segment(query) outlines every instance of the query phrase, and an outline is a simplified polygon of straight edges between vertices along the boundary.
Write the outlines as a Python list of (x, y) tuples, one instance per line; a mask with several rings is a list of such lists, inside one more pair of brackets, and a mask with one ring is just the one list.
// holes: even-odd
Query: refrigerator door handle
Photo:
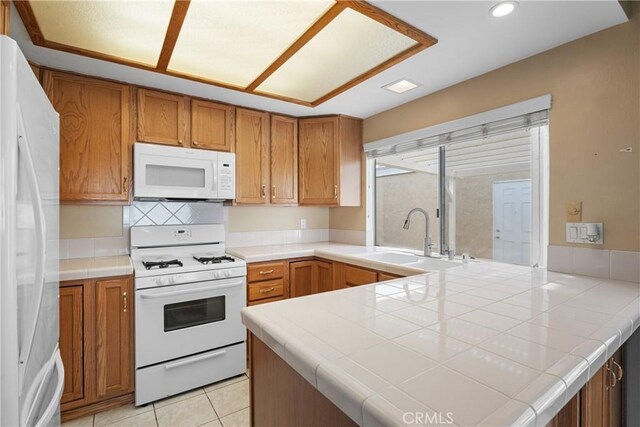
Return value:
[(56, 349), (56, 353), (55, 366), (58, 376), (55, 392), (52, 399), (49, 403), (46, 409), (39, 420), (35, 423), (35, 427), (48, 426), (50, 421), (55, 414), (57, 409), (58, 409), (64, 388), (64, 368), (59, 349)]
[(46, 251), (46, 234), (42, 201), (37, 179), (35, 168), (28, 143), (26, 137), (26, 133), (21, 111), (18, 106), (18, 124), (19, 128), (18, 145), (20, 157), (23, 161), (30, 191), (31, 192), (36, 232), (38, 258), (36, 264), (35, 284), (38, 288), (36, 306), (36, 314), (32, 325), (27, 330), (27, 336), (24, 345), (21, 349), (19, 357), (20, 367), (20, 382), (22, 381), (24, 370), (32, 348), (36, 327), (44, 292), (44, 282)]

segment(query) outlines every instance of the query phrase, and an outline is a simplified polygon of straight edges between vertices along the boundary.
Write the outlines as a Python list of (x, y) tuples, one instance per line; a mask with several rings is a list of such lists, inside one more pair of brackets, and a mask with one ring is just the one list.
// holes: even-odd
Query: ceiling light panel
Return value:
[(245, 88), (270, 65), (333, 4), (334, 0), (292, 1), (268, 1), (223, 0), (219, 1), (193, 0), (190, 5), (168, 67), (170, 71), (186, 74)]
[(161, 0), (159, 1), (32, 1), (30, 4), (44, 37), (48, 41), (128, 60), (147, 65), (155, 66), (159, 57), (174, 4), (172, 0)]
[(312, 102), (416, 44), (416, 41), (348, 7), (259, 86), (256, 91), (284, 96), (305, 101)]

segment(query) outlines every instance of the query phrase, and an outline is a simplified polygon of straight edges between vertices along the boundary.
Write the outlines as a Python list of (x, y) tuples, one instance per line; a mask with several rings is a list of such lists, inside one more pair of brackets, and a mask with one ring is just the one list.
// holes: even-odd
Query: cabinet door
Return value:
[(329, 262), (320, 261), (316, 261), (317, 275), (317, 288), (316, 292), (323, 292), (330, 291), (334, 289), (333, 264)]
[(288, 117), (273, 115), (271, 119), (270, 162), (271, 204), (297, 204), (298, 200), (298, 124), (297, 119)]
[(45, 71), (44, 87), (55, 109), (60, 114), (60, 201), (75, 201), (124, 202), (129, 200), (130, 176), (130, 149), (131, 145), (130, 122), (130, 87), (125, 85), (56, 72)]
[(396, 279), (401, 277), (403, 276), (400, 276), (388, 273), (382, 272), (378, 272), (378, 281), (384, 281)]
[(334, 117), (325, 118), (303, 119), (299, 121), (300, 130), (299, 151), (300, 188), (299, 201), (301, 205), (338, 205), (338, 199), (338, 118)]
[(83, 324), (84, 320), (83, 297), (83, 284), (73, 286), (61, 287), (59, 291), (59, 308), (60, 312), (59, 327), (59, 346), (65, 372), (64, 387), (61, 403), (66, 403), (84, 398), (84, 343)]
[(317, 292), (316, 265), (316, 261), (299, 261), (290, 263), (290, 273), (289, 278), (290, 294), (290, 298), (314, 294)]
[(339, 278), (337, 282), (337, 288), (341, 288), (364, 285), (377, 282), (377, 272), (354, 266), (342, 264), (340, 267)]
[(226, 105), (200, 100), (191, 100), (191, 147), (196, 148), (223, 151), (233, 151), (235, 119), (235, 112), (233, 107)]
[(605, 364), (601, 369), (597, 371), (583, 388), (581, 393), (582, 425), (588, 427), (616, 427), (622, 425), (623, 405), (623, 389), (624, 387), (622, 351), (620, 348)]
[(131, 290), (131, 282), (129, 278), (114, 278), (103, 280), (96, 280), (94, 286), (96, 294), (95, 328), (96, 386), (96, 395), (99, 399), (129, 392), (133, 389), (132, 329), (133, 315), (132, 305), (133, 297)]
[(160, 144), (181, 146), (188, 145), (187, 136), (187, 120), (185, 120), (185, 97), (178, 95), (144, 89), (137, 89), (137, 141)]
[(237, 108), (236, 113), (236, 203), (253, 204), (263, 204), (268, 203), (268, 199), (269, 137), (269, 117), (268, 113)]

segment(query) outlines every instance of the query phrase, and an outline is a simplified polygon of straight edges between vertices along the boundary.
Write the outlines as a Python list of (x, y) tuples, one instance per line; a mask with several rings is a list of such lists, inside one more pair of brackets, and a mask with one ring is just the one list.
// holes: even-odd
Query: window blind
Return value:
[(438, 127), (434, 126), (431, 133), (427, 130), (420, 135), (418, 131), (405, 134), (407, 138), (395, 137), (393, 141), (382, 141), (365, 145), (365, 152), (369, 158), (377, 158), (385, 156), (407, 153), (440, 146), (445, 146), (456, 143), (471, 140), (475, 140), (512, 132), (519, 130), (532, 128), (548, 124), (549, 109), (543, 110), (459, 129), (438, 133)]

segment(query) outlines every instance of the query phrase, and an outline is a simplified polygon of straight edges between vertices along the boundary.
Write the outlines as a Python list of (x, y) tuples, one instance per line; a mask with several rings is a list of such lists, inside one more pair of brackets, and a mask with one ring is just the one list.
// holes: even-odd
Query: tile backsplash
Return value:
[(216, 224), (224, 222), (224, 208), (222, 203), (200, 202), (169, 202), (147, 201), (134, 201), (129, 208), (129, 223), (131, 226), (160, 225), (177, 225), (200, 224)]
[(623, 251), (575, 247), (556, 246), (550, 245), (548, 248), (548, 270), (565, 273), (575, 274), (633, 282), (640, 282), (640, 252)]

